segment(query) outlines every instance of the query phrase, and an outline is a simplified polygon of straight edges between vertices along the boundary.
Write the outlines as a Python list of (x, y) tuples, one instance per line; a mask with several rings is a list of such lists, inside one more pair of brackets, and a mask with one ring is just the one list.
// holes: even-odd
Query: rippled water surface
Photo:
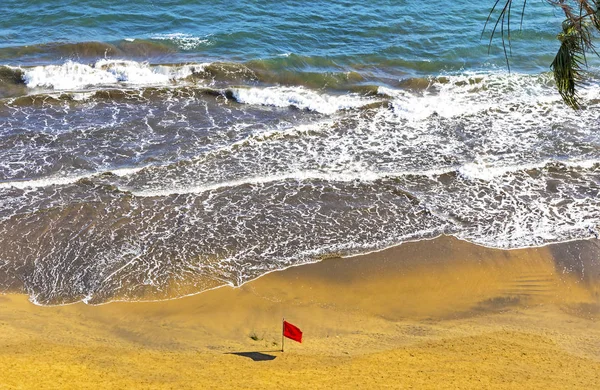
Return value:
[(37, 304), (166, 298), (194, 293), (225, 284), (239, 285), (266, 272), (336, 254), (353, 254), (444, 234), (499, 248), (525, 247), (595, 236), (600, 222), (600, 169), (599, 96), (596, 60), (591, 59), (589, 80), (581, 89), (585, 110), (573, 112), (561, 102), (547, 68), (558, 46), (555, 38), (560, 22), (546, 2), (529, 3), (521, 32), (517, 10), (513, 18), (511, 73), (506, 70), (499, 39), (488, 48), (489, 34), (480, 35), (492, 2), (431, 2), (403, 1), (362, 4), (351, 2), (261, 2), (243, 3), (175, 1), (159, 2), (4, 1), (0, 6), (4, 18), (0, 31), (0, 291), (26, 291)]

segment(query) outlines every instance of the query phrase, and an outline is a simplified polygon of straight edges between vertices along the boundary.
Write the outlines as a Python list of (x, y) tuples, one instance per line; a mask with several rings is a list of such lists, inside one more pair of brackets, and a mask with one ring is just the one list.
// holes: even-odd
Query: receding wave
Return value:
[(76, 175), (67, 175), (41, 178), (28, 180), (6, 181), (0, 181), (0, 189), (31, 189), (54, 186), (62, 186), (76, 183), (79, 181), (105, 175), (126, 176), (134, 174), (145, 168), (146, 167), (139, 167), (137, 168), (118, 168), (96, 173), (84, 173)]
[[(136, 61), (104, 60), (87, 64), (80, 61), (40, 67), (3, 68), (5, 83), (28, 92), (0, 102), (0, 269), (0, 288), (27, 291), (38, 304), (77, 302), (101, 303), (116, 299), (166, 298), (197, 292), (223, 284), (237, 285), (272, 270), (314, 260), (324, 253), (354, 254), (412, 240), (447, 234), (488, 246), (511, 248), (592, 237), (600, 230), (600, 167), (598, 123), (598, 89), (592, 84), (580, 88), (587, 107), (576, 113), (563, 105), (549, 74), (466, 73), (417, 78), (377, 79), (366, 73), (344, 76), (332, 66), (332, 73), (300, 84), (287, 76), (306, 73), (308, 68), (266, 71), (255, 63), (223, 63), (154, 65)], [(341, 82), (327, 86), (329, 76)]]
[[(2, 267), (6, 280), (1, 281), (4, 288), (27, 291), (38, 304), (56, 304), (74, 302), (100, 303), (116, 299), (165, 298), (197, 292), (223, 284), (238, 285), (272, 270), (310, 261), (325, 253), (353, 254), (380, 248), (408, 240), (431, 238), (441, 234), (449, 234), (481, 244), (510, 248), (592, 236), (596, 232), (600, 221), (597, 180), (600, 166), (597, 162), (574, 162), (574, 166), (553, 162), (540, 168), (517, 169), (485, 181), (467, 178), (456, 170), (450, 173), (408, 174), (396, 177), (354, 173), (326, 175), (308, 172), (275, 177), (252, 178), (206, 189), (198, 194), (164, 194), (143, 198), (102, 183), (117, 178), (104, 175), (53, 188), (41, 187), (32, 190), (14, 189), (11, 199), (20, 201), (19, 207), (8, 207), (10, 215), (0, 219), (3, 247)], [(45, 262), (35, 261), (40, 250), (45, 254)], [(125, 176), (136, 176), (143, 171), (121, 172)]]
[(467, 164), (450, 170), (438, 169), (427, 171), (393, 171), (387, 172), (361, 171), (300, 171), (285, 173), (269, 176), (257, 176), (231, 181), (162, 189), (126, 190), (137, 196), (149, 197), (188, 194), (196, 194), (213, 191), (218, 189), (248, 185), (262, 184), (290, 180), (300, 181), (320, 180), (330, 182), (374, 182), (379, 180), (400, 178), (408, 176), (420, 176), (436, 178), (452, 175), (459, 175), (468, 180), (488, 182), (502, 176), (525, 172), (547, 171), (556, 168), (578, 168), (594, 170), (600, 166), (600, 160), (576, 161), (548, 161), (522, 166), (487, 167), (474, 163)]
[[(478, 163), (470, 163), (450, 169), (434, 169), (427, 171), (325, 171), (311, 170), (287, 172), (274, 175), (247, 177), (242, 179), (222, 182), (200, 184), (188, 186), (135, 190), (124, 188), (123, 192), (130, 192), (135, 195), (145, 197), (166, 196), (184, 194), (196, 194), (213, 191), (219, 189), (247, 185), (262, 184), (290, 180), (302, 181), (319, 180), (334, 182), (373, 182), (378, 180), (398, 178), (408, 176), (442, 177), (448, 175), (459, 175), (468, 180), (491, 181), (502, 176), (524, 172), (551, 170), (557, 167), (564, 169), (583, 169), (593, 171), (600, 168), (600, 160), (550, 160), (518, 166), (488, 166)], [(157, 169), (162, 170), (182, 165), (182, 161), (169, 165), (151, 165), (140, 167), (110, 169), (100, 172), (39, 178), (30, 180), (0, 181), (0, 189), (33, 189), (37, 188), (73, 184), (85, 179), (105, 178), (111, 175), (124, 178), (133, 176), (142, 171), (147, 172)]]

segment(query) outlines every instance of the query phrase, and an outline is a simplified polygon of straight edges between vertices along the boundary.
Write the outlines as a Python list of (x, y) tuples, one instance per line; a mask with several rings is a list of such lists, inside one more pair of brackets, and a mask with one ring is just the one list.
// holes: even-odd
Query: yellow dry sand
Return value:
[[(257, 388), (261, 389), (428, 388), (503, 388), (587, 389), (600, 388), (600, 268), (597, 261), (598, 243), (593, 241), (526, 250), (503, 251), (484, 248), (447, 237), (407, 244), (381, 252), (344, 259), (333, 259), (272, 273), (236, 289), (226, 287), (183, 299), (148, 303), (115, 303), (99, 306), (74, 305), (58, 307), (39, 307), (31, 304), (24, 295), (0, 295), (0, 389), (49, 389), (54, 388), (95, 389), (184, 389)], [(304, 330), (303, 344), (287, 340), (285, 353), (280, 353), (282, 316)]]

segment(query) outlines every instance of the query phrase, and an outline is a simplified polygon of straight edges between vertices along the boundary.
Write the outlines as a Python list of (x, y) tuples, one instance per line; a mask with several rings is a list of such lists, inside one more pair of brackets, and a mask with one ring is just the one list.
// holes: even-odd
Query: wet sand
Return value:
[[(343, 259), (331, 259), (272, 273), (238, 288), (225, 287), (190, 297), (170, 301), (143, 303), (113, 303), (100, 306), (74, 305), (58, 307), (39, 307), (28, 302), (26, 295), (0, 295), (0, 388), (311, 388), (594, 388), (600, 386), (600, 244), (594, 240), (572, 242), (540, 248), (506, 251), (484, 248), (446, 236), (433, 240), (409, 243), (377, 253)], [(285, 353), (280, 352), (282, 316), (305, 331), (303, 344), (287, 340)]]

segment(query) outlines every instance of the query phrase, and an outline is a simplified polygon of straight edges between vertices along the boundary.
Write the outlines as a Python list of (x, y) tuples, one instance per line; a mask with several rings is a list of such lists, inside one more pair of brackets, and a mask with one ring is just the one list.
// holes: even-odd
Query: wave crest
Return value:
[(372, 100), (356, 94), (340, 95), (336, 96), (332, 95), (319, 94), (315, 92), (302, 87), (270, 87), (268, 88), (237, 88), (231, 90), (234, 99), (239, 103), (280, 107), (294, 107), (298, 109), (312, 111), (324, 114), (332, 114), (338, 111), (343, 110), (362, 107), (373, 102)]
[(118, 60), (100, 60), (91, 65), (83, 64), (72, 61), (68, 61), (62, 65), (48, 65), (22, 69), (22, 77), (28, 88), (50, 88), (56, 90), (78, 90), (101, 86), (128, 85), (142, 86), (149, 85), (164, 85), (190, 76), (198, 69), (202, 68), (203, 64), (176, 66), (152, 66), (147, 63), (141, 62)]

